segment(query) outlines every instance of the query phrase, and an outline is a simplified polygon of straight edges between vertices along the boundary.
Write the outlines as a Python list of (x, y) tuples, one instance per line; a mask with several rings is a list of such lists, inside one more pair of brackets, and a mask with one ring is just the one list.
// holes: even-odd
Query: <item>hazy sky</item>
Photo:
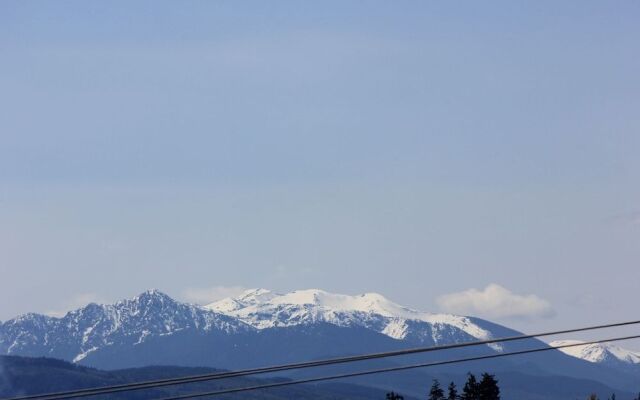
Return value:
[(473, 2), (337, 1), (30, 2), (2, 1), (0, 7), (0, 320), (28, 311), (57, 313), (90, 301), (113, 301), (155, 287), (181, 300), (202, 301), (246, 287), (265, 287), (281, 291), (314, 287), (344, 293), (379, 292), (396, 301), (423, 310), (474, 313), (528, 331), (637, 318), (640, 283), (640, 2), (538, 1)]

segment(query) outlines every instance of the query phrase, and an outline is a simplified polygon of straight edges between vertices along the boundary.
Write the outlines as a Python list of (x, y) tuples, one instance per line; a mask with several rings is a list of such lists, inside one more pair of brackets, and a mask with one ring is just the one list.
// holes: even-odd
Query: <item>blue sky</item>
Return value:
[(6, 1), (0, 4), (0, 266), (2, 296), (0, 320), (22, 312), (63, 310), (87, 299), (115, 300), (155, 286), (175, 296), (240, 287), (266, 287), (278, 290), (315, 287), (346, 293), (377, 291), (399, 302), (425, 310), (439, 311), (442, 296), (496, 283), (518, 296), (534, 295), (548, 303), (554, 313), (507, 318), (500, 321), (524, 330), (635, 318), (640, 270), (640, 150), (639, 4), (635, 2), (459, 2), (207, 2), (52, 2)]

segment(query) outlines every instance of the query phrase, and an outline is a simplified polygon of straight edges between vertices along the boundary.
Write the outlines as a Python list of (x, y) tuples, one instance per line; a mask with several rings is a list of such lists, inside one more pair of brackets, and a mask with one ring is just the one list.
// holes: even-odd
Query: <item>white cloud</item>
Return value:
[(207, 288), (187, 288), (183, 293), (183, 299), (191, 303), (202, 304), (207, 304), (228, 297), (235, 297), (249, 289), (241, 286), (214, 286)]
[(106, 301), (102, 297), (95, 293), (80, 293), (67, 300), (62, 304), (56, 307), (56, 309), (48, 311), (45, 314), (49, 316), (58, 317), (64, 316), (67, 312), (81, 308), (91, 303), (105, 303)]
[(516, 294), (498, 284), (492, 283), (487, 286), (484, 290), (479, 290), (474, 288), (459, 292), (452, 293), (441, 296), (437, 299), (437, 303), (443, 311), (457, 314), (479, 316), (489, 318), (534, 318), (538, 317), (547, 318), (553, 316), (555, 313), (549, 302), (535, 295), (522, 295)]

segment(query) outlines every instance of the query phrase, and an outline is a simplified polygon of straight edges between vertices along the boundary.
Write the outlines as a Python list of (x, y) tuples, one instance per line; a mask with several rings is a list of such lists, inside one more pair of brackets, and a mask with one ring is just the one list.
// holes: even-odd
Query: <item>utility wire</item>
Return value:
[(92, 396), (96, 395), (146, 389), (166, 386), (183, 384), (260, 374), (346, 363), (414, 354), (507, 342), (529, 339), (534, 338), (603, 329), (627, 326), (640, 324), (640, 320), (629, 321), (539, 333), (484, 340), (473, 341), (435, 346), (414, 348), (401, 350), (342, 357), (306, 362), (293, 363), (232, 371), (212, 373), (175, 378), (162, 379), (99, 387), (8, 398), (0, 400), (62, 400), (71, 398)]
[(548, 351), (570, 347), (627, 340), (640, 338), (640, 335), (619, 337), (588, 342), (569, 344), (552, 347), (544, 347), (526, 350), (503, 353), (435, 362), (417, 364), (356, 372), (340, 374), (311, 378), (244, 387), (184, 395), (163, 398), (158, 400), (182, 400), (241, 392), (278, 387), (290, 386), (294, 385), (347, 378), (383, 373), (444, 365), (483, 360)]

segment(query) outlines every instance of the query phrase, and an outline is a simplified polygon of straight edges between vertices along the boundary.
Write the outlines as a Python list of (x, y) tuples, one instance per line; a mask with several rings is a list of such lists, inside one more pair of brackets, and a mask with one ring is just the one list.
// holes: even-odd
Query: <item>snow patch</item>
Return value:
[(95, 351), (98, 350), (98, 347), (94, 347), (96, 346), (93, 347), (77, 355), (72, 361), (73, 363), (77, 363), (79, 362), (88, 356), (90, 353)]
[[(594, 363), (600, 363), (605, 361), (610, 357), (627, 364), (640, 364), (640, 353), (625, 349), (611, 343), (597, 343), (578, 346), (568, 347), (557, 349), (564, 353), (573, 357), (579, 358)], [(585, 342), (578, 340), (558, 340), (550, 343), (551, 347), (556, 347), (566, 345), (578, 345)]]

